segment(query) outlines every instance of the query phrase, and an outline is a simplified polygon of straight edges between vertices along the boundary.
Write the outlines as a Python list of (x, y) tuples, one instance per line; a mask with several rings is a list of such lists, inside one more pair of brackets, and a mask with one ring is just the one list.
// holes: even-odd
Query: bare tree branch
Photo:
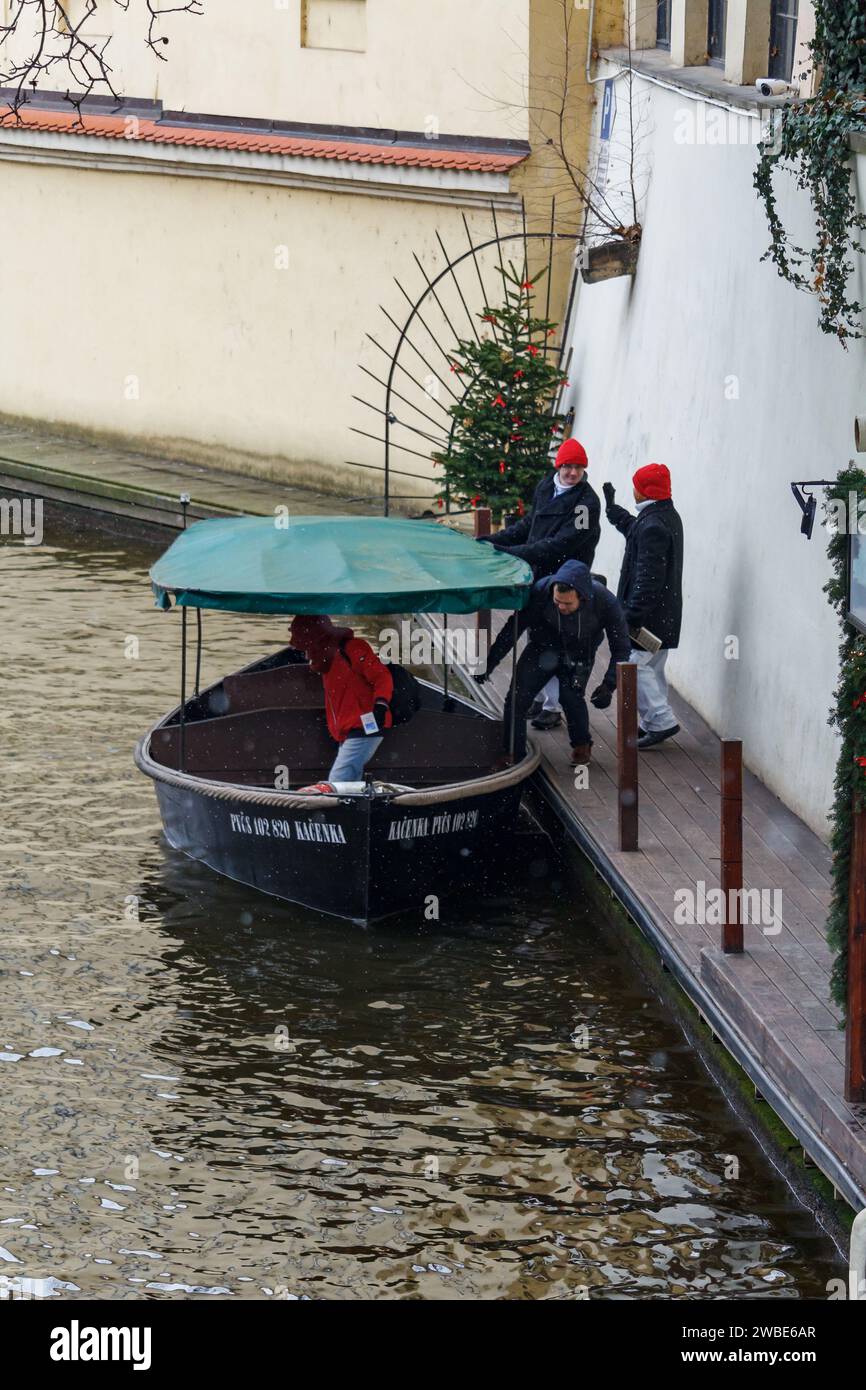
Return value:
[(584, 231), (593, 226), (598, 230), (632, 240), (640, 237), (639, 207), (640, 197), (636, 183), (636, 156), (642, 124), (640, 112), (635, 110), (634, 71), (632, 64), (633, 38), (628, 25), (628, 65), (616, 75), (627, 77), (628, 109), (628, 136), (623, 142), (620, 163), (626, 167), (627, 199), (616, 197), (599, 183), (588, 159), (585, 166), (574, 158), (574, 133), (577, 109), (589, 111), (594, 103), (593, 97), (584, 98), (582, 77), (585, 57), (575, 32), (577, 21), (574, 0), (559, 0), (562, 22), (556, 42), (545, 45), (542, 51), (547, 77), (534, 84), (530, 73), (531, 94), (525, 87), (513, 101), (491, 93), (478, 92), (502, 110), (518, 112), (528, 117), (532, 141), (536, 148), (546, 147), (552, 151), (560, 176), (547, 177), (546, 185), (551, 191), (564, 189), (572, 195), (583, 215)]
[(168, 60), (163, 50), (170, 40), (162, 31), (164, 16), (181, 14), (202, 15), (204, 0), (185, 0), (172, 4), (162, 4), (155, 0), (84, 0), (84, 12), (76, 22), (70, 18), (70, 0), (12, 0), (11, 12), (6, 24), (0, 23), (0, 84), (9, 112), (4, 119), (20, 120), (20, 111), (55, 70), (69, 84), (64, 96), (80, 115), (82, 103), (91, 95), (108, 95), (119, 103), (122, 97), (116, 86), (108, 54), (111, 38), (93, 34), (92, 21), (101, 3), (103, 15), (111, 5), (123, 12), (139, 7), (149, 16), (145, 44), (160, 61)]

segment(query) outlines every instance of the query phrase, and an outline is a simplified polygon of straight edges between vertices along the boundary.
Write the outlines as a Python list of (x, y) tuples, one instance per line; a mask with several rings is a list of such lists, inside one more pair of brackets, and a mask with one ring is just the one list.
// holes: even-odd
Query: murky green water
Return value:
[[(171, 852), (163, 843), (152, 785), (132, 767), (135, 738), (174, 702), (178, 619), (153, 611), (144, 574), (151, 552), (109, 538), (48, 531), (44, 546), (0, 548), (0, 604), (4, 650), (0, 709), (3, 782), (0, 904), (0, 1278), (67, 1298), (570, 1298), (667, 1298), (820, 1297), (837, 1268), (829, 1245), (789, 1194), (612, 937), (581, 905), (575, 884), (526, 879), (496, 899), (458, 904), (438, 927), (398, 922), (367, 932), (256, 896)], [(284, 641), (279, 621), (207, 615), (205, 676), (208, 681)]]

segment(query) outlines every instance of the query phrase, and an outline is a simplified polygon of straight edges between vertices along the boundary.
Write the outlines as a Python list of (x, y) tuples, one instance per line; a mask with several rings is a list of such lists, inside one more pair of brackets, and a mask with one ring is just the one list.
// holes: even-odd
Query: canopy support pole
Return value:
[(187, 637), (187, 609), (184, 605), (182, 609), (182, 637), (181, 670), (180, 712), (179, 735), (179, 771), (185, 771), (185, 713), (186, 691), (186, 659)]
[(510, 759), (514, 760), (516, 733), (516, 684), (517, 648), (519, 632), (518, 623), (518, 610), (514, 609), (512, 622), (513, 626), (512, 663), (510, 694), (510, 716), (509, 749)]
[(201, 608), (196, 608), (197, 630), (197, 643), (196, 658), (195, 681), (195, 693), (196, 697), (200, 694), (200, 689), (201, 659), (202, 653), (202, 612)]
[[(181, 687), (179, 735), (179, 771), (185, 771), (185, 718), (186, 684), (187, 617), (187, 609), (183, 605), (182, 613)], [(189, 493), (180, 493), (179, 499), (182, 511), (182, 531), (187, 529), (187, 510), (191, 499)], [(198, 673), (195, 692), (198, 693)]]
[(449, 693), (449, 670), (448, 615), (446, 611), (443, 615), (443, 628), (442, 632), (443, 642), (442, 667), (443, 671), (443, 712), (454, 712), (454, 702)]

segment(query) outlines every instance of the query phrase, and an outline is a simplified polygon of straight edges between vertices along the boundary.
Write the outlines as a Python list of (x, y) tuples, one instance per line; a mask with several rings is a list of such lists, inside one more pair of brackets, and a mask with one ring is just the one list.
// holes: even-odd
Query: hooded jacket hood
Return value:
[(585, 600), (591, 600), (593, 593), (593, 582), (590, 569), (585, 563), (575, 560), (566, 560), (554, 573), (546, 578), (543, 582), (549, 588), (558, 583), (571, 586)]
[(322, 675), (329, 670), (335, 656), (341, 645), (352, 638), (354, 634), (351, 628), (336, 626), (328, 616), (320, 615), (299, 615), (294, 618), (290, 626), (290, 639), (291, 645), (302, 652), (307, 658), (314, 672)]

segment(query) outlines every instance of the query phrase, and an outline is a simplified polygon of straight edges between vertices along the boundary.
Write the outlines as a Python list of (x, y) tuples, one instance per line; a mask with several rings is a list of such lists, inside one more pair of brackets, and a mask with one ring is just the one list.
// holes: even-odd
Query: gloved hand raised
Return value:
[(611, 688), (601, 683), (594, 691), (591, 696), (591, 702), (596, 709), (605, 709), (609, 707), (612, 701), (613, 695)]
[(602, 489), (605, 499), (606, 506), (609, 507), (614, 504), (615, 498), (615, 489), (613, 485), (608, 482), (604, 484)]

